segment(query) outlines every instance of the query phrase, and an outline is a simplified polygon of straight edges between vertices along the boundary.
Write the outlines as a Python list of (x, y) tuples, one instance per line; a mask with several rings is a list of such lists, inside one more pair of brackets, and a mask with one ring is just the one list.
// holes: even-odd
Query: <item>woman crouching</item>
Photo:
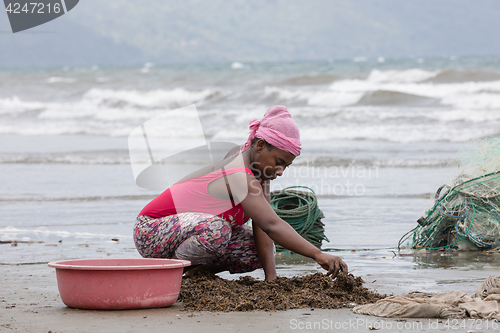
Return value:
[[(192, 261), (192, 266), (187, 267), (188, 274), (196, 270), (207, 270), (215, 273), (225, 271), (232, 273), (248, 272), (263, 267), (266, 281), (270, 281), (276, 278), (274, 241), (289, 250), (314, 259), (323, 268), (334, 277), (341, 271), (347, 272), (347, 266), (340, 257), (323, 253), (303, 238), (286, 222), (277, 215), (270, 205), (270, 181), (281, 175), (300, 153), (300, 142), (299, 131), (285, 106), (275, 106), (267, 111), (263, 119), (252, 121), (250, 125), (250, 136), (244, 145), (228, 153), (224, 160), (213, 164), (194, 173), (174, 184), (153, 200), (140, 212), (135, 224), (134, 239), (136, 247), (141, 255), (148, 258), (174, 258)], [(252, 226), (244, 224), (250, 219), (252, 220)]]

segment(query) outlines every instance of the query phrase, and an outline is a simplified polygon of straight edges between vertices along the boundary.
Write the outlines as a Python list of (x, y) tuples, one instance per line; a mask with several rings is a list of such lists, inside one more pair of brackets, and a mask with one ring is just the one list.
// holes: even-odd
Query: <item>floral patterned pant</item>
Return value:
[(175, 254), (177, 258), (191, 261), (192, 264), (213, 265), (226, 265), (231, 273), (249, 272), (262, 267), (258, 258), (254, 240), (252, 228), (247, 225), (233, 226), (224, 219), (210, 214), (194, 212), (181, 213), (159, 218), (155, 218), (145, 215), (141, 215), (137, 217), (134, 230), (134, 241), (137, 249), (141, 256), (148, 258), (170, 258)]

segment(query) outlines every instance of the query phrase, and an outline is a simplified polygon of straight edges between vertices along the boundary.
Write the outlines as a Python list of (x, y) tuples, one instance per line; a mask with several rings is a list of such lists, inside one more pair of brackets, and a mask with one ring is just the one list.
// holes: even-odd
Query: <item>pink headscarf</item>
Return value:
[(301, 146), (299, 130), (295, 122), (292, 118), (286, 107), (282, 106), (274, 106), (267, 111), (262, 120), (254, 120), (250, 122), (250, 129), (251, 131), (247, 141), (242, 149), (243, 152), (250, 147), (252, 140), (257, 137), (263, 139), (270, 144), (278, 148), (291, 153), (296, 156), (300, 155)]

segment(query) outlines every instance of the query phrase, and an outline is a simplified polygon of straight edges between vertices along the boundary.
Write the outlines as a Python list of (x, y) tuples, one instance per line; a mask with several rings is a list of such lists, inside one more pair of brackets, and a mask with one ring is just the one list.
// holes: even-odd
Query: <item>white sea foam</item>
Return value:
[(239, 62), (234, 62), (231, 64), (231, 68), (234, 69), (241, 69), (245, 68), (245, 65)]
[(226, 92), (219, 90), (208, 89), (196, 91), (179, 88), (171, 90), (164, 90), (160, 89), (149, 91), (100, 89), (94, 88), (84, 94), (80, 100), (68, 102), (26, 102), (16, 96), (0, 99), (0, 114), (16, 114), (31, 111), (44, 111), (37, 115), (38, 118), (69, 119), (88, 117), (105, 120), (128, 119), (136, 119), (152, 117), (168, 110), (191, 104), (204, 105), (209, 99), (223, 96)]
[(287, 103), (299, 103), (301, 102), (307, 105), (316, 106), (341, 106), (350, 105), (358, 102), (363, 95), (363, 92), (350, 91), (320, 90), (316, 90), (298, 89), (294, 90), (276, 87), (266, 87), (264, 93), (267, 98), (271, 97), (279, 102)]
[(59, 135), (82, 135), (115, 136), (126, 136), (137, 126), (116, 122), (104, 122), (92, 119), (83, 121), (78, 119), (55, 119), (48, 121), (42, 121), (39, 119), (31, 119), (28, 121), (24, 121), (20, 127), (19, 122), (9, 121), (0, 122), (0, 134), (13, 134), (30, 136)]
[[(87, 135), (128, 136), (132, 130), (141, 124), (170, 110), (194, 103), (199, 107), (205, 137), (215, 140), (246, 140), (249, 120), (261, 118), (266, 109), (274, 104), (286, 105), (301, 129), (301, 136), (307, 140), (355, 139), (366, 140), (384, 140), (396, 142), (437, 141), (464, 141), (498, 133), (500, 126), (500, 80), (494, 80), (497, 74), (488, 72), (426, 71), (419, 69), (381, 71), (373, 70), (367, 79), (336, 80), (326, 88), (316, 85), (274, 86), (254, 87), (247, 91), (235, 87), (221, 89), (215, 86), (205, 89), (182, 88), (145, 90), (100, 88), (91, 88), (77, 99), (53, 100), (48, 102), (28, 101), (14, 96), (0, 99), (0, 134), (42, 135), (82, 134)], [(189, 138), (190, 132), (185, 125), (186, 119), (173, 119), (169, 127), (154, 128), (152, 135), (162, 137), (176, 135)], [(454, 82), (440, 83), (429, 81), (439, 76)], [(477, 82), (458, 82), (462, 79), (479, 78), (485, 79)]]
[(375, 82), (395, 82), (399, 83), (420, 82), (431, 78), (436, 76), (440, 72), (436, 71), (427, 71), (419, 69), (397, 70), (379, 71), (381, 70), (374, 69), (370, 74), (367, 79), (368, 81)]
[[(194, 103), (198, 105), (204, 105), (204, 99), (209, 99), (218, 94), (223, 95), (215, 90), (191, 91), (179, 88), (172, 90), (156, 90), (143, 92), (137, 91), (92, 89), (82, 96), (81, 100), (73, 102), (51, 103), (40, 103), (35, 105), (44, 110), (37, 117), (41, 119), (54, 121), (61, 125), (61, 121), (67, 120), (66, 125), (72, 120), (77, 120), (82, 123), (76, 125), (79, 129), (61, 128), (62, 134), (66, 131), (74, 133), (79, 132), (87, 134), (102, 134), (107, 135), (104, 130), (109, 129), (113, 133), (121, 132), (123, 136), (123, 126), (129, 131), (139, 124), (185, 104)], [(175, 128), (181, 131), (183, 123), (177, 123)], [(113, 125), (104, 123), (98, 121), (113, 122)], [(28, 104), (25, 108), (36, 106)], [(47, 127), (39, 130), (48, 130)], [(25, 107), (22, 103), (20, 108)]]
[[(4, 154), (0, 155), (0, 164), (12, 164), (16, 163), (29, 164), (75, 164), (98, 165), (130, 164), (130, 160), (127, 154), (107, 154), (103, 153), (101, 154), (93, 153), (95, 154), (62, 153), (60, 154)], [(148, 162), (147, 160), (143, 162)]]
[(147, 64), (146, 62), (142, 68), (141, 68), (140, 72), (144, 74), (149, 73), (150, 71), (154, 66), (154, 64), (149, 62), (147, 62)]
[(354, 105), (362, 102), (362, 105), (387, 105), (416, 106), (441, 104), (458, 108), (488, 109), (500, 107), (500, 81), (451, 83), (444, 84), (424, 83), (411, 82), (408, 77), (408, 83), (387, 82), (372, 80), (341, 80), (333, 82), (328, 90), (308, 89), (289, 89), (273, 86), (265, 88), (264, 92), (265, 98), (271, 98), (280, 103), (296, 105), (325, 106), (333, 107)]
[[(487, 109), (426, 107), (414, 108), (411, 112), (398, 106), (392, 107), (357, 106), (353, 107), (328, 107), (304, 106), (290, 109), (293, 117), (301, 130), (301, 137), (305, 140), (356, 139), (369, 140), (384, 140), (398, 142), (433, 141), (465, 141), (489, 135), (498, 134), (500, 126), (500, 115), (495, 108)], [(160, 110), (153, 111), (109, 108), (83, 108), (45, 105), (49, 110), (42, 112), (38, 117), (23, 119), (21, 123), (18, 118), (4, 119), (0, 124), (0, 134), (41, 135), (52, 135), (77, 134), (111, 136), (128, 136), (134, 128), (157, 115), (165, 113)], [(248, 124), (250, 120), (260, 118), (265, 109), (255, 108), (240, 112), (236, 109), (220, 110), (213, 110), (202, 116), (203, 131), (208, 138), (219, 141), (230, 140), (244, 141), (248, 135)], [(159, 137), (189, 137), (190, 133), (183, 119), (173, 119), (168, 127), (151, 128), (151, 135)], [(72, 163), (72, 160), (62, 159), (61, 163)], [(192, 136), (199, 134), (193, 132)]]
[(355, 57), (353, 58), (353, 62), (357, 63), (360, 62), (366, 62), (367, 60), (367, 58), (363, 56), (358, 56), (360, 57)]
[[(419, 123), (429, 123), (430, 120), (436, 125), (440, 124), (445, 125), (452, 122), (457, 122), (477, 124), (482, 123), (500, 122), (500, 114), (494, 110), (448, 109), (444, 110), (435, 108), (418, 108), (414, 109), (410, 112), (401, 111), (396, 108), (383, 108), (366, 107), (362, 108), (354, 108), (339, 110), (331, 113), (326, 117), (334, 117), (338, 121), (349, 121), (354, 123), (371, 122), (397, 121), (403, 126), (408, 125), (413, 125)], [(430, 129), (433, 126), (428, 125)]]
[(147, 91), (131, 90), (118, 90), (93, 88), (83, 95), (83, 100), (90, 102), (98, 106), (110, 106), (115, 107), (132, 106), (146, 108), (166, 108), (179, 107), (195, 103), (202, 104), (207, 99), (223, 92), (219, 90), (207, 89), (195, 91), (179, 88), (169, 90), (159, 89)]
[(29, 229), (25, 228), (17, 228), (12, 226), (8, 226), (0, 229), (0, 238), (4, 239), (8, 239), (15, 238), (16, 235), (31, 234), (42, 236), (48, 236), (52, 235), (61, 237), (65, 238), (69, 237), (82, 238), (98, 238), (107, 239), (114, 238), (125, 239), (129, 239), (132, 237), (129, 235), (103, 234), (101, 233), (79, 232), (73, 232), (62, 230), (51, 230), (46, 227), (41, 227)]
[(62, 77), (49, 77), (51, 78), (47, 79), (47, 83), (51, 84), (56, 83), (74, 83), (78, 80), (74, 78)]
[(335, 92), (354, 93), (372, 93), (378, 91), (390, 91), (418, 96), (440, 99), (442, 104), (455, 106), (460, 108), (465, 97), (475, 102), (469, 103), (467, 107), (472, 107), (476, 108), (497, 106), (496, 97), (492, 96), (500, 93), (500, 80), (487, 82), (470, 82), (441, 84), (427, 83), (418, 83), (412, 82), (408, 83), (380, 82), (375, 82), (366, 80), (343, 80), (334, 82), (330, 85), (330, 89)]
[(392, 142), (400, 142), (404, 143), (415, 142), (438, 141), (463, 142), (489, 135), (499, 134), (498, 128), (491, 128), (464, 130), (463, 126), (449, 126), (440, 123), (435, 126), (431, 127), (424, 124), (381, 124), (377, 125), (367, 124), (345, 124), (342, 126), (332, 126), (305, 128), (301, 128), (301, 137), (305, 140), (322, 141), (343, 139), (358, 140), (380, 140)]
[(45, 104), (37, 102), (30, 102), (22, 101), (18, 96), (12, 96), (14, 97), (0, 99), (0, 114), (17, 114), (29, 111), (41, 110), (45, 108)]
[[(370, 166), (383, 167), (441, 167), (451, 165), (454, 160), (443, 158), (444, 159), (436, 158), (421, 158), (417, 159), (405, 158), (373, 159), (344, 159), (329, 155), (311, 156), (304, 156), (302, 155), (293, 162), (291, 168), (302, 167), (310, 167), (319, 169), (323, 167), (338, 167), (361, 166), (372, 167)], [(316, 172), (316, 174), (320, 174), (320, 172)]]
[(463, 108), (478, 109), (493, 109), (498, 110), (500, 107), (500, 93), (493, 94), (491, 93), (484, 93), (481, 92), (473, 94), (456, 94), (444, 97), (441, 101), (442, 105), (446, 105), (459, 106)]
[[(323, 121), (319, 124), (312, 126), (307, 126), (299, 124), (301, 131), (301, 139), (305, 141), (352, 140), (380, 140), (392, 142), (401, 142), (405, 143), (414, 142), (444, 141), (455, 142), (462, 142), (483, 137), (489, 135), (499, 134), (500, 130), (494, 126), (472, 126), (468, 128), (464, 125), (464, 122), (454, 123), (448, 123), (441, 121), (437, 121), (433, 126), (429, 126), (427, 122), (416, 123), (410, 119), (406, 122), (399, 121), (397, 122), (390, 121), (385, 124), (383, 116), (378, 119), (368, 117), (362, 118), (368, 113), (358, 114), (347, 112), (342, 115), (342, 119), (338, 119), (334, 121)], [(239, 140), (240, 142), (246, 139), (248, 131), (244, 127), (220, 130), (214, 135), (212, 139), (217, 140)], [(386, 114), (386, 119), (390, 120), (393, 115)]]
[(96, 82), (101, 83), (103, 83), (111, 81), (111, 79), (106, 77), (97, 77), (96, 80)]

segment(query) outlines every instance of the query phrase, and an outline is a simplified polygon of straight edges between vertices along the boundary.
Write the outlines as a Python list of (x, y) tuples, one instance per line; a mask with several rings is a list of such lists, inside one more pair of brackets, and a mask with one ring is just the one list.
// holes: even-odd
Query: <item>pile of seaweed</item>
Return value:
[(214, 275), (205, 274), (197, 275), (183, 278), (180, 294), (178, 299), (183, 305), (184, 310), (197, 311), (219, 311), (223, 312), (264, 310), (269, 311), (296, 309), (305, 307), (327, 309), (334, 309), (376, 302), (386, 296), (377, 294), (363, 287), (363, 280), (350, 274), (342, 273), (335, 279), (321, 273), (312, 274), (290, 278), (278, 277), (270, 282), (260, 281), (248, 276), (241, 277), (237, 280), (227, 280)]

